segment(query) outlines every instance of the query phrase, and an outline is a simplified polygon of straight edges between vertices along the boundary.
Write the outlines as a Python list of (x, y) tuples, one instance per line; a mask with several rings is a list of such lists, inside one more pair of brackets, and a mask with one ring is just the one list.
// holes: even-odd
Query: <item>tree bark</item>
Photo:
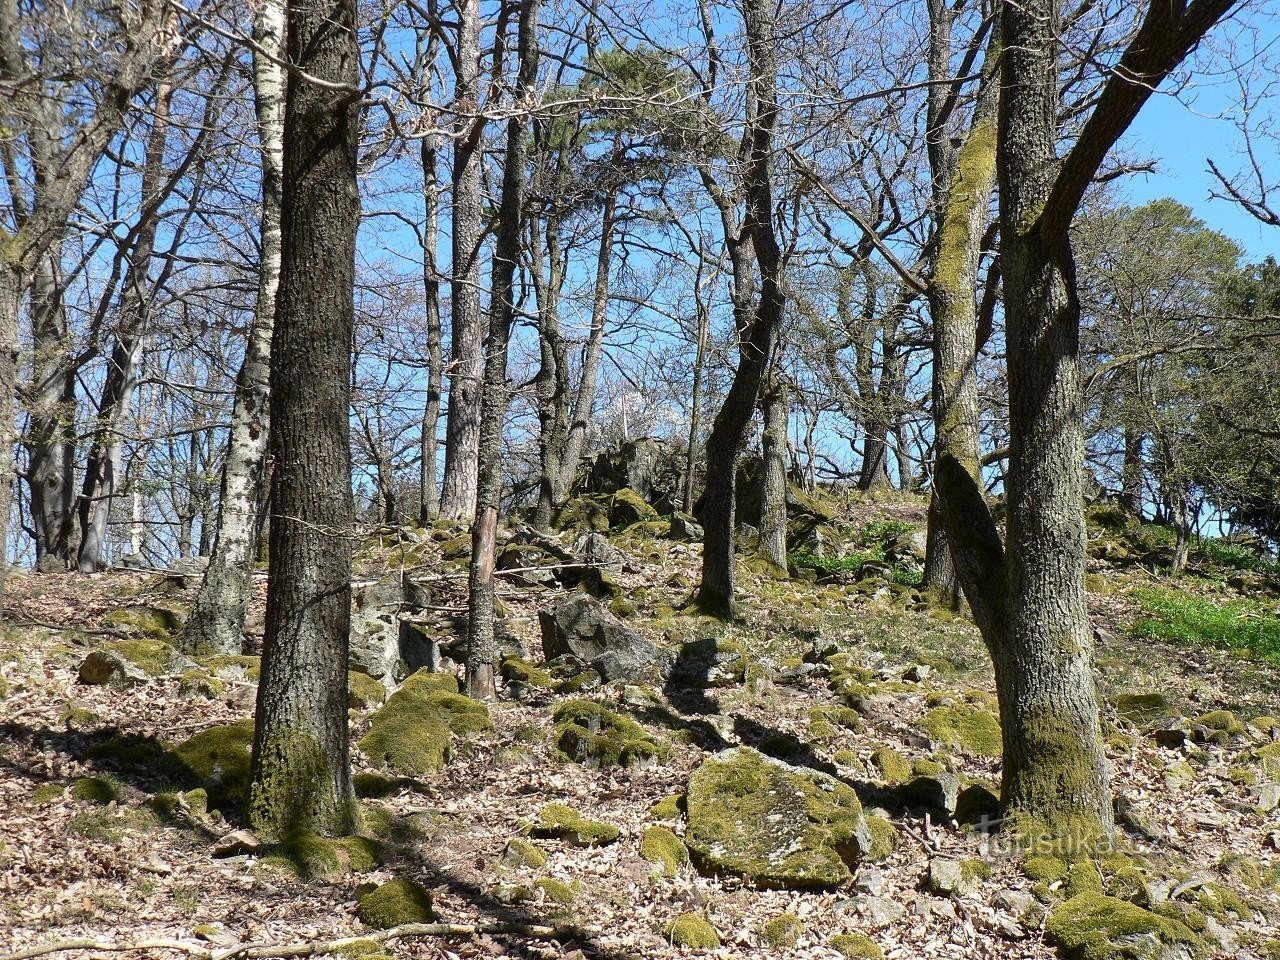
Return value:
[(452, 184), (451, 354), (445, 454), (440, 513), (446, 518), (471, 522), (477, 514), (477, 463), (480, 434), (482, 380), (485, 364), (480, 292), (480, 256), (483, 239), (481, 181), (484, 123), (478, 112), (480, 73), (480, 21), (479, 0), (457, 0), (458, 29), (454, 107), (456, 114)]
[[(509, 340), (516, 309), (514, 280), (520, 252), (526, 152), (524, 119), (517, 114), (508, 120), (498, 235), (492, 270), (492, 300), (485, 352), (485, 374), (479, 454), (479, 499), (473, 534), (469, 581), (470, 592), (467, 667), (467, 683), (470, 696), (484, 701), (496, 698), (495, 671), (496, 662), (494, 573), (496, 538), (502, 487), (502, 429), (507, 405), (506, 370)], [(539, 0), (524, 0), (520, 7), (517, 48), (519, 66), (513, 99), (522, 105), (535, 92), (537, 77)]]
[(705, 260), (699, 248), (699, 270), (694, 289), (697, 307), (697, 326), (692, 388), (691, 387), (689, 430), (686, 450), (683, 501), (682, 509), (686, 513), (692, 513), (695, 497), (695, 470), (698, 435), (701, 428), (701, 414), (706, 350), (709, 336), (710, 315), (703, 294), (701, 273)]
[[(265, 839), (276, 840), (300, 829), (333, 835), (350, 833), (359, 821), (351, 777), (347, 715), (347, 686), (353, 508), (349, 428), (355, 244), (360, 211), (357, 177), (357, 108), (360, 57), (355, 0), (291, 0), (287, 6), (287, 59), (301, 71), (288, 79), (285, 104), (280, 275), (271, 353), (271, 450), (274, 461), (267, 617), (251, 767), (248, 821)], [(335, 91), (308, 81), (306, 76), (344, 87)]]
[(1123, 430), (1124, 451), (1123, 456), (1121, 486), (1121, 504), (1128, 513), (1139, 520), (1143, 518), (1144, 484), (1145, 466), (1144, 457), (1145, 435), (1140, 429), (1126, 424)]
[[(734, 616), (734, 529), (736, 464), (774, 347), (785, 304), (781, 257), (774, 232), (771, 169), (772, 139), (777, 117), (777, 57), (773, 8), (764, 0), (744, 0), (743, 9), (747, 42), (750, 113), (744, 142), (746, 213), (738, 238), (725, 229), (734, 276), (734, 315), (739, 337), (739, 356), (731, 386), (715, 419), (707, 444), (707, 480), (703, 500), (704, 550), (698, 606), (717, 616)], [(753, 294), (755, 284), (745, 261), (747, 251), (753, 251), (760, 279), (758, 300)]]
[(271, 344), (280, 267), (280, 214), (283, 167), (283, 116), (286, 76), (279, 62), (284, 52), (285, 13), (283, 0), (263, 0), (255, 22), (254, 89), (261, 163), (260, 251), (257, 302), (236, 384), (228, 446), (221, 484), (219, 517), (210, 561), (179, 644), (187, 653), (239, 653), (243, 647), (245, 619), (252, 594), (252, 576), (260, 510), (265, 495), (269, 424)]
[[(440, 300), (440, 273), (437, 252), (440, 228), (440, 186), (438, 172), (439, 138), (433, 135), (421, 139), (420, 162), (423, 178), (424, 223), (423, 232), (423, 287), (427, 339), (428, 381), (421, 427), (421, 459), (419, 520), (424, 525), (436, 518), (440, 510), (440, 494), (437, 479), (438, 442), (437, 433), (440, 415), (443, 378), (442, 331)], [(436, 59), (436, 32), (428, 29), (426, 42), (419, 36), (419, 43), (425, 47), (418, 59), (418, 68), (422, 73), (421, 102), (429, 102)], [(429, 8), (435, 10), (434, 1)]]
[(785, 576), (787, 569), (787, 427), (789, 415), (789, 405), (786, 384), (775, 376), (767, 386), (761, 403), (764, 423), (762, 442), (762, 471), (761, 551), (777, 572)]

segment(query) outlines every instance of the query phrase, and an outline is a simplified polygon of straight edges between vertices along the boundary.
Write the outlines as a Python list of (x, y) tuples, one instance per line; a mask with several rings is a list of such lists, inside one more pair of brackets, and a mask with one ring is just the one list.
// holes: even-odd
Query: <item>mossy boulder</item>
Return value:
[(458, 751), (458, 742), (491, 731), (493, 726), (487, 707), (456, 692), (457, 681), (453, 676), (420, 670), (408, 678), (383, 706), (371, 715), (369, 731), (358, 743), (359, 748), (379, 767), (402, 775), (417, 776), (442, 768)]
[(872, 767), (877, 771), (882, 782), (891, 786), (895, 786), (904, 783), (911, 777), (912, 771), (910, 762), (899, 752), (891, 748), (883, 747), (873, 752), (871, 759)]
[(226, 693), (226, 685), (223, 680), (200, 669), (190, 669), (182, 673), (178, 691), (179, 697), (188, 698), (221, 699)]
[(1195, 723), (1210, 730), (1222, 733), (1229, 737), (1234, 736), (1240, 736), (1246, 734), (1246, 726), (1233, 712), (1225, 710), (1216, 710), (1196, 718)]
[(578, 890), (574, 886), (557, 879), (549, 877), (544, 877), (533, 882), (534, 889), (541, 891), (546, 899), (563, 906), (571, 905), (576, 899)]
[(641, 837), (639, 852), (643, 858), (658, 867), (662, 877), (673, 877), (681, 867), (687, 865), (690, 861), (688, 849), (676, 834), (667, 828), (659, 826), (654, 826), (646, 829)]
[(501, 861), (508, 866), (540, 868), (546, 866), (548, 859), (547, 854), (536, 844), (521, 837), (513, 837), (506, 845)]
[(75, 781), (72, 786), (71, 794), (74, 799), (85, 802), (101, 805), (107, 805), (119, 799), (119, 793), (116, 784), (109, 780), (101, 777), (85, 777)]
[(947, 707), (937, 707), (927, 712), (921, 722), (921, 726), (932, 739), (975, 755), (986, 757), (1000, 757), (1002, 752), (1002, 741), (999, 719), (993, 710), (982, 707), (961, 704)]
[(1166, 694), (1156, 691), (1143, 691), (1139, 692), (1124, 692), (1110, 697), (1109, 702), (1121, 719), (1134, 726), (1142, 727), (1176, 714), (1176, 709), (1172, 701)]
[(620, 766), (631, 769), (647, 769), (669, 755), (670, 747), (654, 738), (636, 721), (616, 713), (591, 700), (570, 700), (560, 705), (554, 712), (556, 747), (563, 757), (592, 769)]
[(852, 879), (850, 868), (871, 849), (872, 835), (855, 791), (828, 774), (792, 766), (746, 747), (727, 750), (702, 764), (691, 777), (687, 794), (688, 828), (685, 840), (700, 871), (741, 876), (763, 887), (803, 889), (833, 889)]
[(357, 671), (350, 671), (348, 675), (348, 707), (352, 709), (363, 710), (378, 706), (384, 702), (387, 696), (386, 687), (378, 680), (365, 673)]
[(871, 844), (866, 854), (866, 859), (872, 862), (877, 862), (887, 859), (897, 848), (899, 837), (898, 832), (890, 820), (884, 817), (871, 815), (866, 818), (871, 837)]
[(247, 719), (230, 725), (215, 727), (195, 734), (174, 749), (173, 753), (193, 780), (206, 789), (210, 808), (223, 811), (243, 805), (247, 798), (250, 772), (250, 755), (254, 732), (253, 720)]
[(1203, 943), (1191, 929), (1177, 920), (1161, 916), (1125, 901), (1096, 892), (1089, 892), (1072, 897), (1051, 912), (1045, 926), (1046, 939), (1057, 944), (1067, 960), (1185, 960), (1206, 955)]
[(830, 943), (831, 948), (848, 960), (884, 960), (883, 950), (870, 937), (858, 932), (837, 935)]
[(435, 915), (430, 894), (421, 884), (408, 879), (398, 878), (383, 884), (365, 893), (358, 898), (358, 917), (368, 926), (380, 929), (386, 929), (406, 923), (426, 923), (435, 921)]
[(784, 913), (768, 921), (760, 928), (759, 935), (761, 942), (770, 947), (787, 949), (795, 947), (804, 931), (804, 923), (799, 917), (791, 913)]
[(129, 634), (160, 640), (168, 640), (185, 626), (186, 616), (181, 609), (150, 605), (131, 605), (111, 612), (102, 619), (104, 625)]
[(527, 688), (547, 690), (553, 686), (554, 681), (549, 671), (518, 657), (507, 657), (501, 662), (500, 673), (503, 679), (509, 684), (520, 684)]
[(579, 811), (564, 803), (550, 803), (541, 809), (537, 823), (531, 829), (533, 836), (560, 840), (573, 846), (586, 847), (607, 845), (617, 841), (622, 833), (618, 828), (610, 824), (587, 820)]
[(300, 831), (270, 850), (262, 862), (285, 869), (304, 881), (330, 881), (351, 873), (362, 873), (373, 869), (382, 858), (382, 847), (376, 840), (358, 836), (327, 838), (309, 831)]
[(662, 820), (678, 820), (685, 812), (686, 796), (682, 793), (677, 793), (666, 797), (651, 806), (649, 812), (655, 817)]
[(712, 924), (700, 914), (688, 913), (676, 918), (668, 927), (666, 933), (667, 938), (672, 945), (686, 949), (705, 950), (717, 949), (721, 946), (720, 937)]
[(610, 514), (611, 498), (606, 495), (587, 495), (570, 499), (556, 512), (553, 521), (555, 527), (562, 530), (567, 529), (607, 532), (610, 528)]

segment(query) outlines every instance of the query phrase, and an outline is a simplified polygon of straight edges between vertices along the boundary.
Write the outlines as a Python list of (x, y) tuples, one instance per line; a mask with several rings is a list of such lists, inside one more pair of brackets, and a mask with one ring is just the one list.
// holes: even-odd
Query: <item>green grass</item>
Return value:
[(1247, 545), (1228, 539), (1211, 539), (1203, 542), (1202, 551), (1206, 559), (1220, 566), (1275, 575), (1280, 573), (1280, 563), (1259, 554), (1257, 550)]
[(1206, 644), (1227, 649), (1243, 651), (1276, 664), (1280, 664), (1280, 619), (1264, 604), (1256, 601), (1198, 597), (1172, 590), (1154, 589), (1137, 594), (1143, 610), (1133, 627), (1134, 636), (1191, 644)]

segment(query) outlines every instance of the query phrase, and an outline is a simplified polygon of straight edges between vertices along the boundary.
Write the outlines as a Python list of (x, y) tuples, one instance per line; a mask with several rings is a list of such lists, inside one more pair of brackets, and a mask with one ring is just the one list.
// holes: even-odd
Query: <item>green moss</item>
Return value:
[(605, 845), (615, 842), (621, 835), (620, 829), (609, 824), (587, 820), (574, 808), (562, 803), (552, 803), (544, 806), (540, 812), (538, 821), (533, 828), (533, 836), (554, 838), (582, 847)]
[(83, 729), (95, 725), (99, 719), (93, 711), (68, 703), (60, 715), (60, 721), (70, 729)]
[(847, 960), (884, 960), (883, 950), (870, 938), (864, 934), (858, 932), (839, 934), (831, 940), (830, 947)]
[(906, 782), (911, 776), (911, 763), (899, 752), (889, 747), (882, 747), (872, 754), (871, 763), (884, 783), (893, 786)]
[(556, 747), (563, 757), (593, 769), (617, 766), (642, 769), (668, 757), (671, 747), (654, 739), (641, 725), (590, 700), (570, 700), (560, 705), (554, 712)]
[(509, 840), (503, 853), (503, 862), (510, 866), (540, 868), (546, 866), (548, 859), (547, 854), (536, 844), (524, 838), (517, 837)]
[(72, 785), (71, 794), (74, 799), (100, 805), (106, 805), (119, 799), (119, 793), (116, 784), (107, 779), (99, 777), (87, 777), (78, 779)]
[(1042, 854), (1028, 857), (1023, 864), (1023, 871), (1030, 880), (1047, 883), (1052, 883), (1065, 878), (1068, 871), (1067, 863), (1056, 857)]
[(872, 839), (857, 794), (839, 779), (814, 771), (789, 766), (748, 748), (734, 748), (703, 763), (691, 777), (688, 795), (688, 827), (685, 839), (696, 864), (705, 871), (743, 876), (760, 886), (802, 889), (832, 889), (850, 880), (849, 866), (868, 851)]
[(115, 641), (104, 644), (103, 649), (117, 654), (137, 666), (150, 677), (158, 677), (167, 675), (172, 671), (177, 655), (176, 651), (167, 643), (160, 639), (145, 639), (141, 638)]
[(1083, 893), (1068, 900), (1053, 910), (1045, 925), (1046, 938), (1059, 945), (1065, 956), (1074, 960), (1143, 960), (1158, 955), (1156, 945), (1185, 947), (1196, 956), (1204, 955), (1203, 944), (1193, 931), (1181, 922), (1161, 916), (1124, 901), (1098, 893)]
[(193, 735), (172, 751), (190, 776), (206, 788), (212, 808), (221, 810), (243, 805), (247, 798), (250, 770), (250, 754), (254, 731), (253, 720), (243, 720), (227, 726), (214, 727)]
[(190, 669), (182, 673), (178, 691), (180, 696), (186, 697), (199, 696), (208, 699), (219, 699), (226, 694), (226, 685), (224, 681), (200, 669)]
[(789, 913), (784, 913), (766, 922), (760, 929), (759, 933), (760, 939), (764, 944), (776, 948), (794, 948), (798, 943), (800, 938), (804, 931), (804, 924), (797, 915)]
[(1001, 732), (998, 718), (992, 710), (963, 706), (937, 707), (927, 712), (920, 725), (931, 738), (978, 756), (999, 757), (1002, 752)]
[(871, 835), (871, 845), (866, 856), (869, 861), (879, 862), (888, 858), (897, 848), (899, 837), (898, 831), (888, 819), (880, 816), (867, 816), (867, 822)]
[(385, 883), (359, 897), (357, 915), (367, 925), (381, 930), (407, 923), (434, 922), (435, 916), (430, 895), (421, 884), (411, 880), (400, 878)]
[(371, 715), (369, 731), (358, 743), (359, 748), (377, 765), (403, 775), (418, 776), (438, 769), (451, 759), (456, 750), (456, 740), (491, 731), (493, 726), (487, 707), (456, 692), (456, 678), (448, 674), (435, 674), (420, 670), (407, 679), (382, 707)]
[(688, 864), (690, 859), (688, 851), (684, 844), (676, 834), (665, 827), (655, 826), (646, 829), (642, 835), (639, 850), (641, 856), (646, 860), (658, 866), (663, 877), (674, 877), (679, 868)]
[(1224, 921), (1234, 914), (1239, 919), (1251, 918), (1254, 914), (1246, 902), (1235, 892), (1220, 884), (1209, 882), (1198, 888), (1196, 892), (1196, 905), (1202, 912)]
[(338, 956), (351, 960), (394, 960), (393, 955), (387, 952), (383, 945), (373, 939), (360, 939), (347, 944), (336, 951)]
[(547, 899), (562, 905), (568, 905), (573, 903), (577, 895), (577, 891), (570, 885), (554, 878), (545, 877), (539, 879), (534, 882), (535, 889), (541, 890)]
[(304, 831), (295, 835), (275, 849), (270, 856), (280, 857), (291, 865), (302, 880), (334, 880), (344, 872), (338, 844), (334, 841), (311, 832)]
[(808, 729), (811, 736), (819, 740), (834, 740), (850, 732), (858, 732), (862, 730), (863, 724), (860, 716), (853, 708), (824, 705), (811, 708), (808, 712)]
[(50, 783), (43, 784), (31, 792), (31, 803), (36, 806), (41, 806), (61, 799), (65, 793), (65, 788), (62, 784)]
[(399, 789), (401, 782), (398, 778), (375, 772), (361, 772), (353, 775), (353, 783), (357, 797), (365, 798), (382, 798), (390, 795)]
[(668, 927), (666, 933), (667, 938), (672, 945), (688, 949), (707, 950), (719, 948), (721, 943), (718, 933), (708, 920), (699, 914), (687, 913), (676, 918)]
[(1089, 893), (1102, 893), (1104, 889), (1103, 878), (1097, 865), (1092, 859), (1082, 859), (1074, 862), (1069, 865), (1066, 878), (1065, 890), (1068, 897), (1072, 897)]
[[(149, 637), (155, 640), (166, 641), (185, 625), (185, 618), (179, 611), (156, 606), (137, 605), (122, 608), (111, 612), (103, 618), (103, 624), (127, 633)], [(116, 651), (147, 671), (147, 665), (130, 657), (122, 648)], [(108, 649), (117, 649), (116, 644), (107, 644)]]
[(664, 820), (678, 820), (682, 815), (685, 808), (685, 794), (677, 793), (664, 798), (650, 807), (650, 812), (654, 817)]
[(1280, 742), (1265, 745), (1253, 751), (1253, 756), (1260, 764), (1264, 777), (1270, 780), (1280, 779)]
[(1246, 731), (1245, 725), (1232, 712), (1225, 710), (1219, 710), (1208, 713), (1197, 718), (1195, 722), (1212, 730), (1219, 731), (1230, 736), (1243, 735)]
[(259, 681), (261, 670), (261, 661), (259, 657), (246, 655), (214, 654), (196, 658), (197, 662), (222, 679), (245, 679), (255, 683)]
[(362, 672), (351, 670), (348, 674), (348, 706), (353, 709), (362, 710), (376, 706), (384, 702), (387, 696), (387, 691), (382, 682)]

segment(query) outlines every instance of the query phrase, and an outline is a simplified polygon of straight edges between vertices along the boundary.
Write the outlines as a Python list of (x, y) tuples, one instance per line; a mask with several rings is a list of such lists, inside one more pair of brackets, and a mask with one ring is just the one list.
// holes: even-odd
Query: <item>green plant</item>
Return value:
[(1280, 619), (1262, 603), (1245, 599), (1237, 600), (1211, 599), (1170, 590), (1152, 589), (1137, 594), (1143, 610), (1133, 627), (1133, 634), (1138, 637), (1192, 644), (1206, 644), (1227, 649), (1244, 651), (1271, 662), (1280, 663)]

